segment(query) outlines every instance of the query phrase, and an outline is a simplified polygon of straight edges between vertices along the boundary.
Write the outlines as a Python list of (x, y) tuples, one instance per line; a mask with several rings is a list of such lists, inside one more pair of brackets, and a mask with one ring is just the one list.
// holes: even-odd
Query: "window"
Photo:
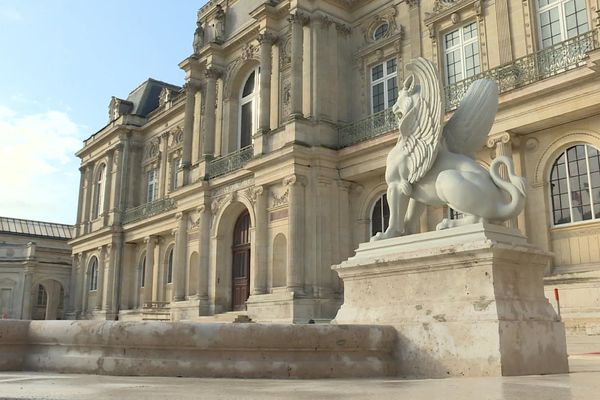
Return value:
[(565, 40), (575, 37), (588, 31), (588, 21), (585, 0), (538, 0), (539, 35), (542, 48), (546, 48)]
[(140, 266), (140, 277), (139, 286), (140, 288), (144, 288), (145, 284), (146, 266), (146, 256), (144, 255), (141, 261)]
[(600, 218), (600, 155), (597, 149), (589, 145), (580, 144), (570, 147), (559, 156), (552, 166), (550, 177), (550, 192), (552, 204), (553, 221), (554, 225), (564, 224)]
[(479, 43), (478, 42), (477, 23), (473, 22), (445, 34), (443, 42), (445, 62), (445, 76), (447, 84), (452, 84), (480, 73)]
[(244, 85), (240, 96), (239, 123), (238, 148), (240, 149), (248, 146), (252, 144), (252, 137), (258, 126), (258, 116), (259, 104), (258, 106), (259, 69), (255, 69), (247, 79)]
[(89, 290), (91, 291), (95, 291), (97, 290), (98, 282), (98, 261), (96, 257), (92, 257), (92, 260), (91, 260), (89, 269), (90, 273), (90, 277)]
[(382, 39), (388, 33), (389, 29), (389, 24), (387, 22), (380, 24), (373, 32), (373, 39), (376, 41)]
[(177, 187), (177, 174), (179, 169), (181, 165), (181, 160), (180, 158), (176, 158), (171, 161), (171, 165), (170, 169), (171, 173), (170, 182), (170, 190), (173, 191), (178, 188)]
[(104, 198), (106, 175), (106, 165), (102, 164), (98, 170), (94, 186), (94, 193), (93, 214), (93, 218), (96, 218), (102, 213), (104, 204)]
[(147, 182), (146, 201), (147, 203), (151, 202), (156, 199), (156, 197), (158, 189), (157, 174), (156, 169), (155, 171), (154, 169), (147, 172)]
[(172, 283), (173, 279), (173, 258), (174, 256), (173, 251), (174, 253), (173, 247), (169, 252), (168, 256), (167, 265), (167, 283)]
[(64, 298), (65, 294), (64, 289), (61, 285), (59, 293), (59, 301), (58, 308), (60, 309), (64, 308)]
[(375, 236), (379, 232), (385, 232), (389, 225), (389, 214), (390, 216), (389, 208), (387, 200), (387, 196), (388, 195), (384, 194), (378, 198), (373, 207), (371, 214), (371, 236)]
[(47, 293), (43, 285), (39, 284), (41, 285), (38, 285), (37, 300), (37, 306), (42, 307), (46, 306), (47, 304)]
[(371, 88), (372, 110), (373, 113), (378, 113), (392, 106), (396, 101), (398, 94), (397, 75), (396, 71), (397, 67), (396, 59), (393, 58), (371, 68)]

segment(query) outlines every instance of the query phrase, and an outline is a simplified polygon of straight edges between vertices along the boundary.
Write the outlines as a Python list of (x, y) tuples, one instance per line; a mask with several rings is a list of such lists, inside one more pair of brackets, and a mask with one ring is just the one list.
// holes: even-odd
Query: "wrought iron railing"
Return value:
[(338, 129), (338, 133), (339, 147), (342, 148), (350, 146), (355, 144), (378, 136), (391, 131), (397, 128), (397, 121), (391, 107), (385, 110), (374, 114), (368, 117), (348, 125), (342, 127)]
[(529, 55), (517, 59), (510, 63), (502, 65), (447, 86), (445, 90), (446, 111), (451, 111), (457, 108), (472, 82), (484, 78), (494, 80), (498, 86), (499, 93), (503, 93), (544, 79), (581, 66), (590, 51), (598, 48), (597, 31), (590, 31)]
[(246, 146), (238, 151), (234, 152), (222, 157), (217, 158), (209, 162), (207, 166), (206, 174), (209, 179), (224, 175), (242, 168), (253, 156), (253, 145)]
[(151, 217), (172, 209), (176, 208), (176, 200), (169, 198), (163, 198), (126, 210), (123, 219), (123, 223), (125, 224)]

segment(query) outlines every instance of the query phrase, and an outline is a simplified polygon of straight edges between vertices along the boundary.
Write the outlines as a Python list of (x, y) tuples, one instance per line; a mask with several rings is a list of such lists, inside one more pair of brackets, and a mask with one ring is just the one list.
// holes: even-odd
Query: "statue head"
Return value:
[(413, 97), (415, 94), (415, 78), (413, 74), (410, 74), (403, 84), (401, 89), (400, 89), (398, 97), (392, 109), (397, 118), (399, 123), (405, 116), (413, 107), (414, 103)]

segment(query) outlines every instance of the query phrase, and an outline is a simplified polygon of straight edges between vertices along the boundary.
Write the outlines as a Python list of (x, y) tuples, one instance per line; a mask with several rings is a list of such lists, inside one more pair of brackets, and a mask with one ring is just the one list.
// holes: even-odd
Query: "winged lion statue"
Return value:
[[(385, 178), (388, 185), (387, 198), (390, 209), (389, 228), (373, 237), (371, 241), (416, 233), (420, 217), (426, 206), (447, 206), (464, 214), (463, 219), (453, 220), (445, 219), (437, 226), (438, 230), (478, 222), (500, 223), (518, 215), (523, 210), (526, 194), (526, 180), (515, 174), (513, 162), (510, 158), (503, 156), (496, 157), (491, 164), (489, 172), (474, 160), (474, 153), (483, 147), (494, 121), (498, 103), (498, 92), (495, 82), (483, 79), (473, 82), (452, 117), (444, 125), (444, 113), (443, 90), (434, 65), (424, 58), (419, 58), (406, 65), (406, 70), (410, 73), (400, 89), (398, 98), (393, 108), (399, 127), (398, 141), (387, 157)], [(500, 176), (500, 168), (504, 164), (508, 171), (508, 182)]]

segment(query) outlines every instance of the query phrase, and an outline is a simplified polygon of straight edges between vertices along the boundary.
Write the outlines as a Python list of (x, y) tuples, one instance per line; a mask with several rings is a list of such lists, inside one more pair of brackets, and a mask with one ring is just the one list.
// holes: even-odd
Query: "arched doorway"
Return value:
[(246, 301), (249, 297), (250, 287), (250, 218), (248, 211), (244, 211), (238, 218), (235, 224), (233, 237), (232, 254), (232, 310), (237, 311), (246, 310)]

